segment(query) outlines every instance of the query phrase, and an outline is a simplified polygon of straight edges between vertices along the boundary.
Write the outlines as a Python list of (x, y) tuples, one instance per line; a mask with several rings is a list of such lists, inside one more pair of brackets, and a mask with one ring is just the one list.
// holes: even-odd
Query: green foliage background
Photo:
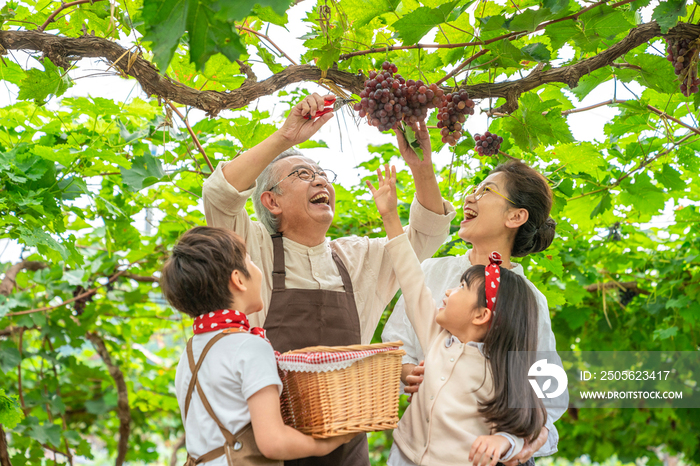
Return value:
[[(46, 448), (94, 458), (96, 444), (116, 458), (119, 425), (115, 381), (86, 335), (100, 337), (126, 381), (131, 422), (127, 462), (167, 464), (171, 448), (183, 432), (173, 386), (175, 367), (190, 331), (188, 321), (164, 304), (157, 283), (158, 271), (171, 246), (186, 229), (206, 223), (200, 206), (201, 184), (210, 171), (188, 134), (174, 128), (171, 110), (158, 99), (117, 101), (100, 98), (63, 96), (68, 88), (81, 85), (47, 58), (36, 55), (30, 66), (5, 56), (0, 64), (0, 80), (18, 87), (16, 98), (0, 109), (0, 238), (12, 238), (25, 247), (22, 259), (41, 262), (46, 267), (19, 273), (11, 293), (0, 298), (0, 420), (9, 435), (9, 453), (13, 466), (45, 463)], [(553, 183), (558, 237), (547, 251), (522, 259), (528, 276), (548, 298), (558, 350), (698, 350), (700, 318), (700, 236), (698, 206), (699, 193), (700, 150), (696, 119), (698, 98), (681, 96), (661, 40), (652, 40), (582, 78), (575, 89), (553, 82), (521, 95), (517, 112), (490, 120), (489, 130), (504, 136), (503, 151), (538, 168)], [(598, 54), (625, 37), (641, 19), (649, 0), (602, 4), (573, 19), (552, 22), (540, 33), (469, 47), (400, 50), (339, 60), (342, 53), (392, 45), (413, 45), (437, 27), (436, 45), (492, 39), (510, 31), (534, 32), (541, 23), (570, 16), (584, 8), (574, 0), (526, 0), (505, 3), (467, 0), (320, 0), (306, 17), (303, 62), (355, 72), (375, 69), (385, 58), (397, 64), (403, 76), (434, 82), (483, 47), (489, 51), (473, 63), (479, 67), (446, 85), (514, 80), (573, 51), (564, 66)], [(289, 63), (267, 49), (258, 35), (240, 33), (240, 25), (264, 33), (268, 24), (286, 25), (288, 1), (117, 0), (80, 4), (46, 28), (52, 34), (77, 38), (85, 30), (109, 39), (138, 37), (142, 52), (170, 76), (188, 86), (220, 91), (237, 89), (246, 79), (236, 59), (247, 60), (253, 52), (276, 74)], [(647, 456), (651, 464), (660, 461), (649, 449), (660, 447), (669, 454), (683, 453), (685, 461), (700, 464), (700, 410), (684, 409), (570, 410), (559, 422), (559, 457), (574, 459), (584, 453), (599, 462), (616, 455), (624, 462)], [(213, 164), (236, 156), (273, 132), (277, 124), (253, 105), (213, 119), (202, 119), (193, 128)], [(612, 104), (618, 114), (605, 125), (605, 141), (576, 142), (566, 115), (588, 94), (609, 80), (620, 86), (634, 82), (644, 89), (636, 99)], [(336, 216), (329, 235), (381, 235), (381, 224), (362, 181), (354, 186), (337, 186)], [(452, 164), (437, 169), (443, 195), (458, 202), (457, 193), (472, 180), (482, 180), (495, 165), (507, 159), (477, 158), (470, 135), (452, 151)], [(0, 11), (3, 30), (33, 29), (59, 7), (58, 1), (8, 2)], [(680, 22), (694, 23), (696, 5), (679, 0), (651, 4), (652, 16), (665, 32)], [(394, 145), (370, 147), (374, 157), (357, 167), (367, 176), (382, 163), (399, 160)], [(635, 282), (642, 292), (624, 306), (617, 286), (591, 293), (585, 287), (606, 282)], [(371, 435), (372, 462), (383, 465), (391, 442), (390, 432)], [(164, 218), (148, 232), (136, 229), (134, 220), (148, 209), (157, 209)], [(399, 174), (404, 222), (415, 188), (406, 171)], [(468, 248), (456, 235), (460, 211), (451, 237), (437, 255), (462, 255)], [(303, 97), (304, 91), (291, 89), (276, 96), (289, 107)], [(665, 223), (659, 228), (644, 225), (663, 212)], [(650, 110), (649, 105), (685, 122), (685, 126)], [(93, 289), (94, 295), (60, 305)], [(435, 132), (434, 151), (443, 149)], [(1, 263), (0, 272), (9, 270), (12, 263)]]

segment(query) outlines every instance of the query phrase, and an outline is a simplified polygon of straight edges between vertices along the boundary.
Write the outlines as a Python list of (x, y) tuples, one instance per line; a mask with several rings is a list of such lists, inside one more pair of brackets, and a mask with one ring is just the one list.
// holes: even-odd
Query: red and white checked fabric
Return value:
[(349, 367), (355, 362), (377, 354), (399, 349), (398, 347), (387, 347), (369, 350), (342, 352), (325, 352), (282, 354), (277, 356), (278, 365), (281, 370), (300, 372), (328, 372), (343, 369)]

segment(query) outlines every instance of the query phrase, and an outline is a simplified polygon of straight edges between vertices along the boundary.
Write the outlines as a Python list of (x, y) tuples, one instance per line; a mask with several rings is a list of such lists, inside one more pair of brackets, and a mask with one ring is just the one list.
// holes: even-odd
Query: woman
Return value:
[[(431, 290), (434, 298), (439, 301), (448, 289), (457, 288), (460, 275), (472, 265), (488, 265), (490, 252), (498, 251), (503, 258), (502, 266), (524, 277), (523, 267), (510, 261), (510, 257), (522, 257), (545, 250), (553, 241), (556, 223), (549, 215), (553, 200), (552, 193), (545, 178), (539, 173), (520, 161), (511, 161), (495, 168), (480, 185), (467, 189), (464, 201), (464, 219), (460, 224), (459, 237), (473, 246), (466, 255), (428, 259), (421, 265), (426, 277), (426, 284)], [(402, 371), (402, 381), (407, 385), (406, 393), (416, 392), (422, 380), (423, 368), (417, 363), (423, 360), (423, 354), (415, 333), (406, 317), (403, 296), (398, 302), (384, 329), (382, 336), (384, 341), (403, 340), (406, 354)], [(507, 466), (525, 463), (534, 455), (547, 456), (557, 452), (558, 434), (553, 424), (563, 413), (566, 408), (547, 408), (547, 423), (536, 441), (527, 444), (520, 453), (508, 462)], [(555, 338), (551, 329), (551, 323), (546, 298), (530, 281), (525, 279), (536, 295), (538, 306), (538, 351), (556, 351)]]

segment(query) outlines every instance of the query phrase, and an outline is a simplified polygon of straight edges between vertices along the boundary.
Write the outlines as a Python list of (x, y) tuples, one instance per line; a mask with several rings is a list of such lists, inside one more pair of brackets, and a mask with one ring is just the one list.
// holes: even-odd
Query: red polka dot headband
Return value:
[(485, 268), (485, 291), (488, 309), (493, 310), (496, 302), (496, 298), (500, 282), (500, 264), (503, 262), (500, 254), (494, 251), (489, 256), (489, 264)]

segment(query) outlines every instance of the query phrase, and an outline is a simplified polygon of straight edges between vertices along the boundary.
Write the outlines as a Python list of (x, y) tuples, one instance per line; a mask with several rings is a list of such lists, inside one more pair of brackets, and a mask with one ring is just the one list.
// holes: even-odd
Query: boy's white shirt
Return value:
[[(234, 333), (223, 338), (211, 347), (199, 371), (198, 379), (207, 398), (214, 412), (225, 427), (234, 435), (251, 421), (247, 400), (261, 389), (271, 385), (276, 385), (280, 394), (282, 387), (272, 346), (260, 336), (243, 333)], [(187, 355), (184, 351), (176, 370), (175, 385), (177, 398), (185, 428), (187, 452), (195, 458), (223, 445), (225, 440), (218, 426), (206, 411), (195, 388), (186, 421), (184, 414), (185, 399), (191, 376)], [(210, 332), (193, 336), (193, 350), (195, 362), (199, 360), (201, 352), (208, 341), (220, 332)], [(207, 466), (226, 466), (225, 456), (207, 463)]]
[[(488, 364), (477, 344), (460, 342), (435, 322), (436, 307), (430, 291), (424, 284), (425, 277), (415, 254), (405, 235), (401, 235), (388, 242), (386, 246), (406, 301), (407, 314), (413, 323), (420, 346), (426, 349), (425, 377), (422, 385), (394, 432), (394, 440), (404, 455), (412, 462), (419, 465), (430, 465), (435, 464), (461, 466), (469, 463), (467, 459), (473, 443), (478, 436), (492, 434), (491, 429), (478, 411), (479, 405), (493, 397), (493, 381)], [(507, 433), (499, 433), (510, 440), (512, 447), (501, 460), (507, 461), (522, 449), (524, 441)], [(464, 396), (465, 391), (472, 395), (468, 397)]]
[[(463, 273), (472, 265), (467, 254), (459, 256), (452, 256), (429, 259), (423, 262), (421, 266), (425, 276), (425, 284), (431, 290), (433, 298), (436, 302), (441, 302), (446, 290), (457, 287)], [(399, 340), (403, 341), (406, 354), (403, 358), (403, 364), (417, 364), (424, 359), (424, 355), (415, 332), (405, 312), (405, 298), (401, 296), (387, 322), (382, 333), (382, 340), (386, 342)], [(538, 305), (538, 351), (556, 351), (556, 342), (551, 326), (551, 321), (546, 298), (524, 275), (523, 267), (516, 263), (513, 272), (522, 276), (535, 294)], [(552, 455), (557, 452), (558, 432), (554, 423), (564, 414), (565, 408), (548, 408), (546, 426), (550, 430), (546, 443), (533, 455), (537, 457)], [(562, 395), (567, 397), (566, 404), (568, 404), (568, 391)]]

